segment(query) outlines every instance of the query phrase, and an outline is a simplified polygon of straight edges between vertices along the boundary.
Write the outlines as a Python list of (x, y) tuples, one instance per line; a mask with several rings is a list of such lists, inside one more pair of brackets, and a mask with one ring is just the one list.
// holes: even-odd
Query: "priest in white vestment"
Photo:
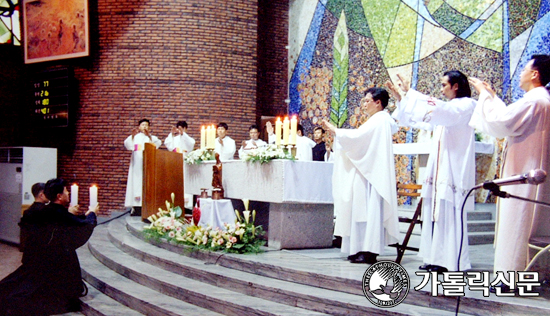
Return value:
[(336, 220), (334, 235), (342, 237), (341, 253), (352, 254), (347, 258), (353, 263), (375, 263), (377, 255), (383, 252), (385, 246), (399, 242), (395, 168), (392, 141), (392, 135), (398, 130), (395, 122), (387, 112), (383, 111), (388, 104), (389, 96), (386, 90), (379, 88), (371, 88), (366, 91), (366, 95), (361, 101), (361, 110), (369, 114), (369, 119), (357, 129), (338, 129), (326, 120), (322, 121), (325, 129), (335, 135), (334, 142), (333, 197)]
[(300, 161), (313, 161), (313, 148), (317, 144), (313, 140), (306, 136), (304, 136), (303, 126), (299, 123), (297, 127), (296, 148), (296, 159)]
[[(534, 55), (524, 68), (520, 76), (520, 88), (526, 92), (522, 98), (507, 106), (495, 94), (490, 85), (475, 78), (469, 80), (480, 94), (478, 103), (470, 124), (478, 129), (498, 138), (506, 138), (507, 143), (503, 155), (501, 177), (506, 178), (514, 175), (526, 173), (534, 169), (541, 169), (550, 172), (550, 95), (545, 86), (550, 82), (550, 55)], [(519, 200), (498, 198), (497, 223), (495, 243), (494, 271), (523, 271), (531, 259), (528, 246), (529, 241), (542, 236), (550, 236), (550, 208)], [(502, 191), (521, 197), (550, 203), (550, 182), (548, 181), (539, 185), (524, 184), (503, 187)]]
[[(448, 102), (436, 99), (409, 88), (409, 84), (398, 75), (400, 85), (406, 93), (404, 99), (390, 81), (385, 84), (398, 101), (397, 107), (392, 116), (398, 121), (399, 125), (429, 130), (433, 130), (433, 137), (421, 194), (422, 198), (422, 227), (419, 255), (425, 264), (420, 268), (437, 272), (469, 270), (471, 266), (469, 257), (466, 212), (474, 209), (474, 197), (470, 194), (462, 214), (461, 209), (467, 193), (475, 184), (475, 136), (474, 129), (468, 125), (476, 104), (475, 100), (471, 99), (471, 92), (467, 77), (458, 70), (446, 71), (441, 79), (441, 92)], [(460, 265), (457, 264), (460, 256)]]
[(240, 159), (245, 159), (247, 154), (250, 150), (260, 148), (258, 147), (263, 147), (267, 146), (267, 143), (259, 138), (260, 134), (258, 126), (254, 124), (249, 127), (249, 131), (250, 139), (242, 142), (242, 145), (238, 152), (239, 158)]
[(227, 135), (228, 126), (225, 122), (220, 122), (217, 127), (217, 134), (218, 136), (215, 140), (215, 144), (214, 151), (219, 154), (221, 161), (233, 160), (236, 150), (236, 145), (234, 140)]
[(167, 137), (164, 142), (165, 145), (168, 150), (171, 151), (185, 154), (192, 151), (195, 144), (195, 140), (188, 135), (187, 132), (188, 125), (187, 125), (186, 121), (178, 121), (175, 127), (172, 127), (171, 132)]
[[(138, 124), (138, 128), (134, 129), (129, 137), (125, 139), (124, 144), (125, 148), (132, 151), (132, 155), (128, 175), (125, 199), (125, 207), (141, 209), (142, 203), (143, 159), (143, 152), (145, 143), (153, 143), (158, 149), (162, 143), (157, 137), (150, 134), (150, 121), (146, 119), (141, 119)], [(140, 211), (136, 213), (139, 215)]]

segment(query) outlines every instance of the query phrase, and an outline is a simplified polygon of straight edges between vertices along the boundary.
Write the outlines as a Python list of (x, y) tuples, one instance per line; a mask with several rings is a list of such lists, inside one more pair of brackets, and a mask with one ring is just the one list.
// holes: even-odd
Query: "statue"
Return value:
[(222, 184), (222, 164), (219, 158), (219, 154), (215, 152), (215, 156), (216, 162), (214, 166), (213, 165), (213, 169), (212, 188), (213, 186), (212, 194), (212, 198), (215, 199), (223, 199), (224, 197), (224, 192)]

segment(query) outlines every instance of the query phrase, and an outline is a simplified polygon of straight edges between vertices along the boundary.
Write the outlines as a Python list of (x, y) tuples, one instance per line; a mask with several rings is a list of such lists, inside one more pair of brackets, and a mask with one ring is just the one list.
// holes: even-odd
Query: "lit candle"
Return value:
[(78, 205), (78, 186), (77, 184), (73, 184), (72, 186), (71, 184), (70, 201), (70, 205), (73, 206)]
[(281, 140), (282, 124), (280, 117), (277, 117), (276, 123), (275, 126), (275, 142), (276, 146), (279, 146), (281, 144)]
[(98, 205), (98, 187), (94, 185), (92, 185), (89, 189), (89, 195), (90, 203), (90, 207), (94, 208), (95, 207)]
[(283, 142), (282, 140), (283, 145), (288, 145), (289, 139), (289, 121), (288, 117), (285, 117), (283, 123)]
[(201, 126), (200, 139), (200, 148), (203, 149), (205, 148), (206, 144), (206, 131), (204, 126)]
[(290, 125), (290, 144), (292, 145), (296, 145), (297, 129), (297, 120), (296, 116), (294, 116), (291, 118)]

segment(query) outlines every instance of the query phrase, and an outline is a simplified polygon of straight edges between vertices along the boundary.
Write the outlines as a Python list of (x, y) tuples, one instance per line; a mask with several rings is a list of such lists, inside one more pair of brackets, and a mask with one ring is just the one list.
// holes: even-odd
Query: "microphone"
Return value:
[(520, 184), (530, 184), (537, 185), (544, 182), (546, 178), (547, 174), (545, 170), (539, 169), (534, 169), (529, 172), (521, 175), (517, 175), (501, 179), (489, 181), (475, 185), (474, 189), (484, 188), (490, 190), (500, 186)]

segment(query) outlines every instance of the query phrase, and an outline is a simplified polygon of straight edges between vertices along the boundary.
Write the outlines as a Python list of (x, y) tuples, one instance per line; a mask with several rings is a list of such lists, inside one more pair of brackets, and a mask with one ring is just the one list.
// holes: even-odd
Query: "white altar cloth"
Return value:
[[(247, 199), (275, 203), (299, 203), (332, 204), (332, 174), (333, 162), (299, 161), (281, 160), (277, 159), (265, 164), (254, 163), (237, 160), (223, 162), (222, 183), (225, 191), (224, 198)], [(201, 188), (207, 188), (211, 191), (212, 173), (213, 162), (203, 162), (202, 164), (194, 165), (185, 164), (184, 178), (185, 182), (185, 192), (197, 195), (201, 193)]]
[(224, 231), (224, 223), (235, 224), (236, 216), (231, 200), (228, 199), (214, 200), (210, 198), (199, 198), (198, 201), (199, 201), (201, 214), (198, 226), (205, 227), (209, 225), (214, 228), (218, 227)]

